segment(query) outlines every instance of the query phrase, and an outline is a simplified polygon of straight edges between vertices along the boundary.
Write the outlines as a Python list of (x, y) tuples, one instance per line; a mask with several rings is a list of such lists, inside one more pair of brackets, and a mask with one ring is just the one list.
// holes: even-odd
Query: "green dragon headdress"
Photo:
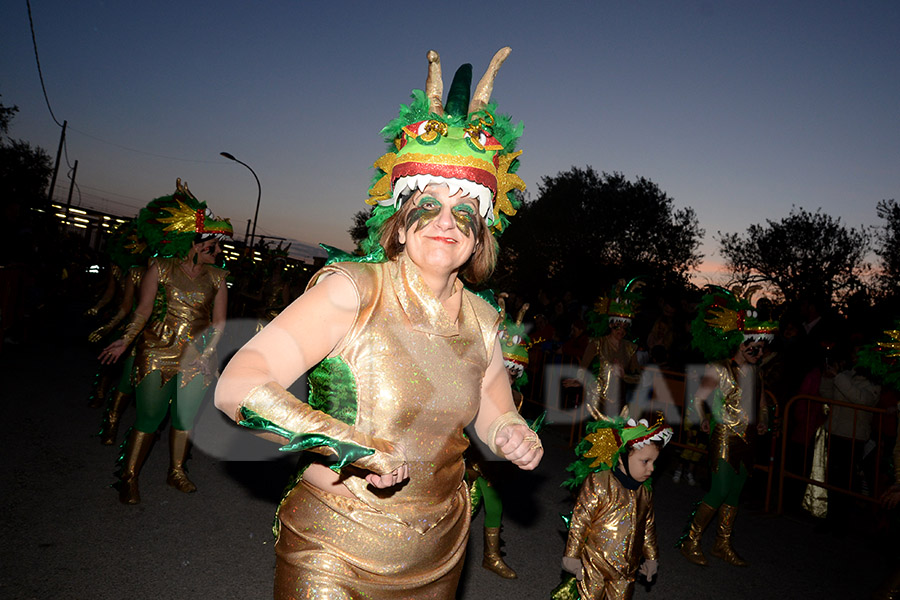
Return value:
[(149, 255), (147, 242), (140, 237), (137, 219), (129, 219), (114, 229), (106, 245), (106, 249), (112, 261), (125, 272), (136, 266), (146, 266)]
[(376, 208), (374, 217), (369, 222), (370, 228), (379, 225), (394, 212), (411, 192), (424, 189), (429, 183), (445, 183), (453, 194), (460, 190), (479, 201), (479, 211), (496, 235), (500, 233), (508, 222), (508, 216), (514, 215), (519, 204), (514, 190), (524, 190), (525, 184), (516, 173), (520, 152), (513, 151), (522, 131), (522, 124), (512, 125), (508, 116), (496, 114), (496, 104), (489, 103), (496, 74), (511, 50), (506, 47), (496, 53), (470, 100), (472, 68), (468, 63), (457, 69), (444, 104), (440, 57), (434, 50), (427, 52), (429, 67), (425, 90), (412, 90), (412, 104), (401, 106), (399, 115), (381, 131), (391, 150), (374, 163), (377, 173), (369, 190), (368, 203), (390, 209), (386, 214)]
[(529, 350), (534, 344), (526, 333), (523, 323), (524, 315), (529, 307), (527, 303), (523, 304), (515, 320), (510, 319), (506, 312), (505, 303), (506, 293), (501, 293), (496, 300), (500, 310), (501, 322), (499, 333), (499, 338), (505, 367), (513, 378), (512, 386), (518, 390), (528, 383), (526, 371), (529, 361)]
[(657, 413), (653, 425), (643, 418), (637, 421), (629, 417), (627, 404), (619, 416), (612, 418), (601, 415), (601, 419), (589, 422), (586, 428), (587, 434), (575, 448), (577, 459), (566, 468), (574, 475), (562, 485), (576, 490), (590, 473), (614, 468), (617, 464), (620, 456), (633, 448), (638, 449), (652, 442), (661, 442), (664, 447), (673, 437), (673, 429), (666, 424), (662, 413)]
[(717, 286), (710, 286), (713, 291), (705, 295), (698, 306), (698, 313), (692, 324), (692, 346), (702, 351), (708, 361), (721, 360), (732, 356), (740, 344), (746, 341), (771, 341), (778, 328), (777, 322), (762, 320), (750, 301), (753, 295), (759, 288), (755, 286), (742, 290), (738, 285), (730, 291)]
[(610, 323), (622, 323), (630, 325), (636, 314), (638, 306), (643, 297), (638, 291), (644, 284), (635, 278), (629, 281), (619, 280), (611, 289), (608, 295), (602, 296), (595, 303), (593, 309), (587, 316), (589, 334), (594, 337), (600, 337), (607, 334), (610, 329)]
[(233, 236), (233, 229), (228, 219), (218, 219), (207, 207), (206, 203), (195, 198), (179, 177), (176, 181), (176, 192), (172, 195), (158, 198), (150, 202), (138, 215), (138, 228), (142, 236), (148, 241), (153, 255), (165, 258), (172, 257), (184, 258), (197, 238), (201, 240), (229, 237)]
[(900, 390), (900, 320), (896, 320), (893, 329), (885, 330), (882, 339), (861, 349), (857, 356), (857, 362), (868, 369), (877, 379), (896, 390)]

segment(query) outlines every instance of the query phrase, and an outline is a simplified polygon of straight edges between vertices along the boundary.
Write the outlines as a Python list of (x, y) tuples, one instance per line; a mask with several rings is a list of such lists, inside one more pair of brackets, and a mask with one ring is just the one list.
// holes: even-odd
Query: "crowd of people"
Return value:
[[(641, 279), (617, 281), (588, 300), (557, 290), (521, 290), (496, 296), (472, 292), (489, 281), (498, 254), (498, 238), (519, 206), (516, 140), (522, 132), (490, 102), (494, 78), (510, 49), (502, 49), (470, 95), (471, 66), (458, 70), (444, 102), (440, 57), (429, 51), (427, 84), (383, 131), (391, 149), (375, 163), (379, 175), (370, 189), (369, 235), (356, 255), (335, 252), (315, 275), (288, 269), (284, 250), (269, 250), (260, 264), (248, 258), (223, 265), (220, 242), (233, 233), (228, 219), (219, 219), (178, 180), (173, 194), (155, 199), (105, 241), (102, 260), (73, 237), (62, 238), (58, 253), (33, 253), (46, 263), (10, 282), (4, 298), (4, 339), (13, 344), (27, 341), (37, 317), (60, 294), (86, 289), (87, 265), (104, 264), (107, 276), (87, 314), (96, 324), (88, 340), (97, 347), (99, 363), (93, 403), (104, 406), (101, 443), (118, 443), (125, 409), (134, 397), (136, 417), (123, 442), (117, 486), (121, 503), (140, 504), (139, 474), (161, 427), (169, 422), (169, 486), (187, 494), (197, 490), (186, 469), (194, 418), (214, 384), (215, 406), (241, 426), (301, 454), (298, 477), (279, 505), (275, 598), (453, 598), (460, 577), (473, 509), (486, 508), (484, 567), (506, 578), (516, 578), (498, 549), (502, 504), (489, 475), (470, 452), (466, 426), (495, 455), (529, 472), (541, 462), (540, 418), (528, 422), (522, 403), (542, 406), (540, 381), (548, 365), (571, 365), (573, 375), (560, 380), (560, 395), (586, 415), (572, 465), (573, 512), (560, 566), (568, 575), (552, 593), (553, 598), (630, 598), (637, 576), (654, 579), (659, 561), (649, 480), (664, 446), (679, 439), (673, 479), (708, 489), (687, 520), (679, 551), (689, 563), (706, 567), (703, 533), (716, 519), (712, 556), (734, 566), (747, 566), (734, 546), (734, 522), (757, 452), (754, 439), (784, 433), (786, 470), (828, 485), (827, 502), (816, 484), (789, 478), (784, 491), (788, 509), (807, 508), (836, 536), (843, 535), (861, 512), (857, 500), (871, 498), (893, 509), (900, 501), (896, 413), (899, 376), (890, 353), (900, 339), (892, 324), (870, 322), (871, 311), (837, 313), (823, 297), (776, 305), (752, 288), (660, 289)], [(682, 375), (693, 365), (701, 365), (676, 423), (655, 414), (629, 414), (629, 401), (645, 370)], [(235, 354), (221, 361), (215, 352), (230, 317), (258, 319), (258, 333)], [(308, 372), (309, 400), (299, 400), (287, 388)], [(879, 593), (900, 595), (900, 574), (892, 573)], [(37, 260), (26, 251), (19, 261)]]

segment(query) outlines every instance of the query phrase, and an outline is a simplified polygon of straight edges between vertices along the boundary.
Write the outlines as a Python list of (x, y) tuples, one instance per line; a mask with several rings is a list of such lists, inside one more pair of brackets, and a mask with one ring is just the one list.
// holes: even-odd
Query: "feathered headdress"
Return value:
[(523, 304), (515, 320), (510, 319), (506, 312), (505, 304), (506, 292), (498, 295), (497, 303), (501, 316), (501, 322), (499, 336), (505, 369), (513, 376), (512, 386), (519, 390), (529, 382), (526, 372), (529, 361), (529, 350), (534, 344), (526, 333), (523, 323), (524, 316), (529, 307), (527, 303)]
[[(367, 224), (371, 233), (393, 214), (408, 194), (431, 183), (445, 183), (453, 194), (461, 190), (479, 202), (479, 212), (497, 236), (502, 231), (519, 206), (514, 190), (524, 190), (525, 184), (516, 173), (520, 151), (514, 151), (516, 142), (524, 130), (522, 124), (512, 125), (509, 116), (499, 115), (490, 99), (496, 74), (511, 50), (507, 46), (497, 52), (470, 99), (472, 67), (466, 63), (456, 71), (444, 104), (440, 56), (433, 50), (427, 53), (429, 67), (425, 90), (412, 90), (412, 104), (400, 106), (400, 114), (381, 131), (391, 149), (374, 163), (376, 171), (367, 202), (377, 206)], [(371, 237), (362, 247), (368, 252), (374, 250)]]
[(146, 266), (149, 256), (147, 242), (143, 240), (138, 231), (137, 219), (129, 219), (115, 228), (107, 242), (106, 249), (112, 261), (125, 272), (136, 266)]
[(612, 469), (618, 464), (619, 457), (633, 448), (638, 449), (652, 442), (661, 442), (664, 447), (673, 437), (673, 429), (665, 423), (662, 413), (658, 413), (653, 424), (644, 419), (637, 421), (629, 417), (627, 404), (623, 409), (619, 417), (612, 418), (601, 415), (601, 419), (589, 422), (586, 428), (587, 434), (574, 449), (578, 458), (568, 466), (567, 470), (573, 473), (573, 477), (562, 484), (568, 488), (576, 490), (590, 473)]
[(857, 360), (860, 365), (867, 368), (875, 378), (896, 390), (900, 390), (900, 320), (896, 320), (893, 329), (885, 330), (881, 339), (862, 348), (857, 355)]
[(737, 286), (730, 291), (717, 286), (710, 286), (712, 292), (705, 295), (698, 306), (698, 313), (692, 324), (692, 346), (702, 351), (707, 360), (711, 361), (724, 359), (732, 356), (740, 344), (746, 341), (771, 341), (778, 328), (777, 322), (762, 320), (750, 301), (753, 295), (759, 288), (755, 286), (750, 287), (745, 290)]
[(610, 324), (619, 323), (630, 325), (636, 314), (639, 303), (643, 298), (639, 291), (644, 283), (634, 278), (626, 283), (624, 279), (618, 281), (610, 290), (608, 294), (600, 297), (595, 303), (593, 309), (587, 316), (589, 336), (600, 337), (609, 333)]
[(197, 200), (180, 178), (176, 182), (176, 192), (172, 195), (158, 198), (150, 202), (138, 215), (138, 228), (142, 236), (148, 241), (153, 255), (165, 258), (172, 257), (182, 258), (186, 256), (198, 235), (201, 240), (233, 236), (233, 229), (228, 219), (218, 219), (207, 207), (206, 203)]

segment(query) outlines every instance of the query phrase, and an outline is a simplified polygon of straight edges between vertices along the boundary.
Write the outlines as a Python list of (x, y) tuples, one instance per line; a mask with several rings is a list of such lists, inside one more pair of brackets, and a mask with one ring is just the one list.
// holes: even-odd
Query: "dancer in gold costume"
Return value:
[(708, 562), (701, 548), (702, 532), (718, 512), (718, 523), (713, 555), (734, 566), (748, 565), (734, 550), (732, 535), (740, 495), (753, 464), (753, 436), (765, 434), (769, 425), (769, 411), (760, 379), (754, 368), (762, 354), (763, 346), (774, 337), (778, 324), (761, 320), (749, 301), (755, 289), (730, 291), (716, 287), (714, 292), (704, 296), (692, 327), (694, 346), (700, 349), (710, 361), (694, 398), (693, 406), (703, 432), (710, 433), (709, 453), (712, 481), (710, 490), (696, 508), (685, 534), (679, 542), (682, 555), (696, 565), (707, 566)]
[[(497, 454), (525, 469), (535, 469), (543, 453), (540, 441), (515, 410), (497, 336), (499, 316), (494, 308), (463, 287), (460, 277), (477, 284), (490, 276), (497, 252), (492, 232), (502, 230), (516, 206), (512, 189), (525, 186), (511, 171), (517, 154), (511, 152), (518, 131), (488, 103), (494, 76), (510, 49), (500, 50), (468, 104), (471, 66), (458, 70), (444, 107), (438, 53), (428, 52), (429, 74), (425, 92), (413, 91), (413, 102), (383, 131), (391, 150), (376, 162), (380, 177), (370, 190), (373, 213), (364, 257), (343, 256), (316, 274), (305, 292), (233, 357), (216, 389), (216, 406), (243, 425), (271, 432), (290, 441), (286, 449), (310, 451), (302, 477), (280, 504), (274, 598), (365, 599), (453, 599), (455, 595), (470, 525), (470, 500), (463, 478), (464, 427), (474, 420), (476, 434)], [(312, 367), (309, 403), (299, 400), (285, 389)]]
[[(121, 336), (120, 323), (133, 312), (136, 306), (136, 299), (149, 257), (146, 243), (137, 232), (137, 219), (131, 219), (117, 228), (107, 242), (107, 251), (114, 264), (119, 265), (119, 269), (127, 274), (121, 283), (122, 287), (119, 297), (118, 310), (108, 321), (90, 333), (87, 339), (93, 343), (99, 343), (109, 336), (114, 340)], [(99, 435), (103, 445), (111, 445), (115, 443), (121, 417), (127, 406), (133, 392), (131, 374), (134, 362), (134, 350), (133, 347), (121, 365), (115, 389), (108, 398)]]
[(187, 476), (184, 466), (189, 447), (189, 435), (197, 412), (213, 377), (215, 348), (224, 326), (227, 302), (226, 271), (214, 266), (220, 253), (219, 238), (233, 233), (229, 220), (218, 220), (178, 180), (176, 194), (152, 201), (139, 215), (140, 229), (158, 258), (152, 259), (142, 280), (138, 305), (121, 338), (107, 347), (100, 356), (102, 362), (115, 362), (133, 341), (137, 340), (133, 379), (136, 391), (137, 419), (126, 442), (118, 487), (120, 501), (127, 504), (139, 504), (138, 475), (157, 431), (167, 414), (171, 414), (169, 485), (183, 492), (196, 492), (196, 487)]
[(640, 367), (637, 358), (637, 345), (626, 337), (636, 313), (641, 296), (636, 292), (644, 284), (633, 279), (627, 283), (622, 280), (612, 287), (609, 294), (598, 299), (588, 317), (591, 337), (581, 360), (578, 377), (562, 381), (564, 387), (583, 387), (585, 406), (593, 419), (599, 419), (606, 412), (618, 412), (623, 401), (623, 383), (636, 384), (639, 380)]

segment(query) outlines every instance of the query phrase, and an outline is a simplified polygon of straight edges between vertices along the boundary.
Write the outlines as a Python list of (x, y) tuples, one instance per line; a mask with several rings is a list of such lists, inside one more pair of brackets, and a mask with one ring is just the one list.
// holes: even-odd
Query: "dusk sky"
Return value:
[[(253, 167), (262, 182), (258, 232), (352, 249), (348, 233), (354, 213), (363, 208), (374, 160), (386, 151), (379, 132), (415, 88), (424, 87), (429, 48), (440, 52), (446, 86), (460, 63), (472, 62), (476, 81), (497, 49), (507, 44), (514, 50), (497, 77), (493, 98), (501, 111), (525, 123), (520, 172), (534, 199), (541, 178), (577, 166), (650, 178), (681, 207), (692, 206), (707, 234), (702, 248), (710, 269), (719, 262), (717, 232), (745, 231), (748, 225), (786, 216), (793, 205), (834, 215), (852, 226), (880, 224), (874, 208), (879, 200), (900, 197), (900, 4), (894, 0), (849, 2), (641, 1), (440, 3), (332, 2), (167, 2), (61, 1), (31, 0), (35, 34), (49, 102), (58, 121), (68, 120), (67, 161), (77, 161), (81, 204), (131, 216), (152, 198), (171, 193), (178, 176), (218, 215), (230, 217), (240, 238), (254, 212), (257, 190), (249, 170), (218, 155), (226, 150)], [(0, 102), (19, 107), (9, 135), (38, 144), (55, 157), (60, 132), (42, 96), (25, 0), (0, 0)], [(68, 168), (61, 167), (57, 195), (65, 200)]]

